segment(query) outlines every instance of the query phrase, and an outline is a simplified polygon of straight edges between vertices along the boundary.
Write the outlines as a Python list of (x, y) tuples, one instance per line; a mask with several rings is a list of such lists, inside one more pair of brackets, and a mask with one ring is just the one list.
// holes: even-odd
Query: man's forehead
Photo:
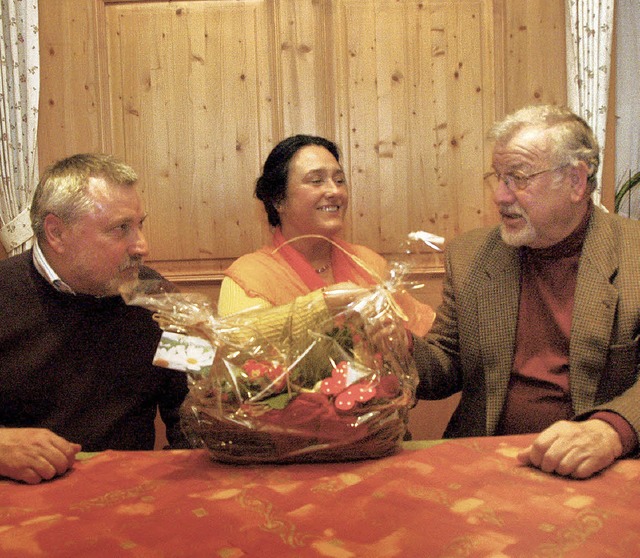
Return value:
[(98, 176), (91, 176), (87, 178), (87, 186), (86, 190), (88, 194), (96, 198), (108, 196), (111, 192), (121, 188), (121, 186), (113, 185), (108, 182), (105, 178)]
[(512, 142), (516, 142), (523, 145), (528, 145), (532, 147), (543, 148), (547, 147), (549, 136), (549, 130), (550, 129), (538, 126), (526, 126), (517, 131), (511, 139)]
[(142, 199), (134, 186), (128, 185), (111, 185), (102, 178), (92, 178), (88, 180), (88, 184), (87, 192), (93, 202), (93, 212), (94, 217), (108, 215), (112, 217), (119, 215), (123, 217), (128, 216), (135, 218), (144, 213)]
[(507, 158), (544, 159), (548, 153), (549, 140), (547, 130), (537, 127), (525, 127), (514, 134), (507, 142), (497, 143), (494, 148), (494, 157), (499, 158)]

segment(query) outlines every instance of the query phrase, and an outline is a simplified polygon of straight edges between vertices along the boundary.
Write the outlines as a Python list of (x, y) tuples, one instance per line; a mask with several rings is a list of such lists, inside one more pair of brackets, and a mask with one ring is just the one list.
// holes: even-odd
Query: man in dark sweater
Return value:
[(32, 250), (0, 262), (0, 475), (33, 484), (63, 473), (73, 465), (77, 451), (126, 450), (149, 450), (154, 448), (155, 432), (154, 421), (158, 408), (167, 430), (167, 437), (171, 447), (187, 447), (180, 429), (178, 411), (187, 391), (185, 374), (151, 365), (161, 332), (148, 310), (126, 305), (118, 293), (121, 285), (139, 278), (162, 278), (141, 263), (149, 248), (141, 229), (146, 216), (135, 186), (138, 177), (130, 167), (109, 156), (82, 154), (63, 159), (46, 170), (35, 191), (30, 214), (36, 241)]

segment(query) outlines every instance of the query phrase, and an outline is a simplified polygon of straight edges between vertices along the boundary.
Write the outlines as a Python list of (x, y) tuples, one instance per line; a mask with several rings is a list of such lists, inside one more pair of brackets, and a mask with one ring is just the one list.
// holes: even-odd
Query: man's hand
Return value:
[(36, 484), (43, 480), (47, 480), (64, 473), (73, 465), (77, 453), (81, 450), (81, 446), (70, 442), (46, 429), (36, 428), (0, 428), (0, 475), (30, 484)]
[(404, 357), (409, 355), (409, 336), (404, 323), (398, 316), (394, 309), (396, 304), (390, 294), (384, 298), (375, 287), (369, 288), (360, 287), (352, 283), (343, 282), (335, 284), (323, 290), (325, 301), (330, 312), (334, 314), (344, 310), (350, 305), (351, 309), (361, 315), (364, 321), (365, 331), (374, 348), (382, 352)]
[(619, 436), (615, 429), (606, 422), (596, 419), (592, 419), (581, 422), (557, 421), (537, 436), (532, 445), (520, 452), (517, 457), (521, 463), (534, 466), (545, 472), (581, 479), (587, 478), (611, 465), (622, 454), (622, 444)]

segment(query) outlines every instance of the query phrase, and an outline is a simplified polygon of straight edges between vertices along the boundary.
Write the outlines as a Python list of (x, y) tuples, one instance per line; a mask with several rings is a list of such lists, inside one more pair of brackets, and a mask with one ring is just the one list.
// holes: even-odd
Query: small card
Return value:
[(157, 366), (187, 372), (205, 375), (209, 373), (215, 354), (215, 349), (207, 340), (197, 337), (169, 332), (163, 332), (152, 363)]

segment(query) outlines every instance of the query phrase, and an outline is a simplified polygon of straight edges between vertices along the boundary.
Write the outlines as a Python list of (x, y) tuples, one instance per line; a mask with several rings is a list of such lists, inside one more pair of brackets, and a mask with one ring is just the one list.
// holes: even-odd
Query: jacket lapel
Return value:
[(611, 227), (600, 210), (595, 208), (591, 219), (580, 259), (572, 320), (570, 347), (570, 385), (574, 413), (579, 414), (594, 405), (600, 376), (605, 367), (618, 300), (618, 293), (611, 281), (618, 268), (618, 259)]
[(486, 425), (487, 433), (492, 435), (497, 424), (506, 396), (512, 365), (517, 322), (520, 284), (520, 265), (517, 250), (498, 241), (493, 250), (488, 252), (482, 269), (477, 272), (483, 275), (483, 280), (478, 290), (479, 346), (481, 347), (487, 394)]

